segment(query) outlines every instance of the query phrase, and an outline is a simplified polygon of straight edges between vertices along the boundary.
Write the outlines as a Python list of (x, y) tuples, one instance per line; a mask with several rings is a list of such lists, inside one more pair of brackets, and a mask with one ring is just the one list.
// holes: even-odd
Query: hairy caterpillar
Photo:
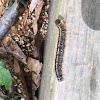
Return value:
[(65, 41), (66, 29), (65, 24), (63, 20), (57, 19), (55, 22), (55, 23), (59, 29), (59, 34), (57, 46), (56, 56), (55, 61), (55, 69), (56, 75), (58, 80), (61, 81), (63, 80), (62, 69), (63, 53), (64, 54)]

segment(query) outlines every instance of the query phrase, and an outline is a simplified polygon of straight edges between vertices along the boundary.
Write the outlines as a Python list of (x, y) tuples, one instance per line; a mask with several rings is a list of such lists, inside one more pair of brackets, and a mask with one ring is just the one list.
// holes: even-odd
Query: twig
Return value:
[(8, 32), (12, 24), (15, 20), (18, 14), (17, 9), (19, 4), (17, 2), (17, 0), (16, 0), (14, 4), (6, 11), (2, 18), (0, 25), (0, 39)]

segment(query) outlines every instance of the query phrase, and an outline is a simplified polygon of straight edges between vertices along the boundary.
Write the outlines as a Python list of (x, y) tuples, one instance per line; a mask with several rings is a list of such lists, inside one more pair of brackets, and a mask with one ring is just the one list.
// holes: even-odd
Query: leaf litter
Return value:
[[(29, 6), (30, 7), (26, 9), (24, 6), (20, 5), (18, 11), (18, 16), (16, 20), (13, 24), (9, 25), (10, 27), (5, 36), (2, 38), (0, 46), (0, 55), (5, 56), (4, 58), (8, 61), (11, 60), (9, 66), (9, 70), (15, 74), (13, 76), (14, 80), (19, 80), (21, 81), (17, 82), (19, 84), (19, 82), (25, 85), (21, 85), (22, 88), (20, 88), (18, 84), (17, 87), (17, 92), (20, 93), (22, 93), (19, 91), (23, 91), (24, 93), (24, 95), (20, 98), (25, 98), (25, 94), (28, 99), (26, 100), (38, 100), (35, 93), (39, 87), (40, 85), (41, 74), (40, 74), (42, 70), (42, 63), (43, 59), (41, 59), (42, 53), (41, 46), (42, 48), (43, 41), (47, 32), (48, 20), (48, 16), (49, 2), (41, 0), (32, 0)], [(11, 55), (10, 60), (6, 59)], [(13, 91), (14, 87), (14, 85), (12, 88)], [(39, 41), (38, 42), (38, 43), (35, 42)], [(1, 59), (4, 57), (0, 58)], [(31, 90), (32, 88), (32, 92)], [(40, 37), (42, 38), (39, 38)], [(18, 67), (15, 67), (16, 66)], [(33, 85), (30, 85), (31, 84)], [(30, 93), (31, 92), (33, 93)]]

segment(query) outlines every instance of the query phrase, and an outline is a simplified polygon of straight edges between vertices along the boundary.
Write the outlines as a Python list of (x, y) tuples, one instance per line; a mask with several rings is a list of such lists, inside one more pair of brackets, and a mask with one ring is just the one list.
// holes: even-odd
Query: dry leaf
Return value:
[(6, 53), (6, 49), (4, 47), (0, 47), (0, 53)]
[[(32, 80), (35, 84), (38, 88), (40, 84), (40, 73), (42, 66), (42, 64), (38, 61), (40, 60), (36, 60), (32, 58), (28, 57), (28, 59), (27, 66), (29, 70), (34, 72), (32, 75)], [(35, 73), (37, 74), (34, 74)]]
[(33, 23), (33, 27), (34, 35), (38, 34), (37, 33), (38, 28), (37, 27), (37, 22), (39, 18), (42, 8), (44, 3), (43, 0), (39, 0), (37, 6), (36, 8), (35, 6), (35, 19)]
[(39, 74), (41, 70), (42, 66), (42, 64), (38, 61), (40, 60), (36, 60), (32, 58), (28, 57), (27, 66), (29, 69), (31, 71), (36, 72), (34, 73)]
[[(17, 22), (16, 26), (18, 26), (19, 24), (23, 23), (24, 26), (26, 25), (27, 22), (27, 18), (29, 14), (29, 11), (28, 10), (25, 10), (24, 14), (23, 14), (23, 16), (20, 16), (21, 19), (18, 20), (18, 22)], [(24, 27), (23, 28), (24, 28)], [(24, 29), (23, 30), (24, 30)]]
[(33, 100), (37, 100), (37, 98), (35, 98), (35, 92), (37, 89), (36, 85), (33, 83), (32, 84), (32, 90)]
[(32, 94), (35, 95), (35, 91), (37, 90), (37, 86), (32, 82)]
[(35, 9), (35, 18), (38, 20), (43, 6), (44, 2), (43, 0), (39, 0), (36, 8)]
[(4, 38), (2, 41), (3, 43), (3, 46), (7, 47), (11, 41), (11, 37), (7, 37), (9, 36), (5, 37)]
[(23, 22), (24, 27), (27, 21), (28, 14), (28, 10), (27, 10), (22, 21), (23, 21)]
[(32, 13), (37, 4), (39, 0), (32, 0), (30, 6), (29, 7), (29, 11)]
[(22, 74), (20, 67), (18, 60), (15, 58), (14, 59), (14, 72), (18, 74), (19, 74), (20, 77), (21, 72)]
[(33, 96), (33, 100), (38, 100), (36, 96)]
[(35, 74), (32, 75), (32, 80), (37, 87), (41, 86), (40, 85), (40, 74), (37, 75)]
[(34, 49), (32, 53), (35, 58), (38, 58), (39, 57), (39, 53), (36, 47), (34, 45)]
[(17, 59), (21, 62), (25, 64), (27, 64), (26, 61), (26, 57), (22, 51), (21, 51), (20, 47), (16, 44), (14, 45), (13, 45), (9, 47), (6, 48), (7, 52), (11, 54)]
[(24, 74), (22, 68), (19, 63), (17, 59), (15, 57), (14, 60), (14, 70), (17, 75), (17, 78), (18, 76), (21, 81), (23, 85), (24, 92), (28, 98), (28, 100), (29, 100), (29, 96), (27, 87), (26, 82), (24, 78)]
[(34, 35), (38, 34), (37, 33), (37, 29), (38, 31), (37, 27), (38, 29), (37, 24), (37, 20), (34, 20), (33, 25), (33, 27)]
[(0, 15), (1, 17), (4, 13), (3, 9), (2, 11), (3, 5), (2, 3), (1, 0), (0, 1)]

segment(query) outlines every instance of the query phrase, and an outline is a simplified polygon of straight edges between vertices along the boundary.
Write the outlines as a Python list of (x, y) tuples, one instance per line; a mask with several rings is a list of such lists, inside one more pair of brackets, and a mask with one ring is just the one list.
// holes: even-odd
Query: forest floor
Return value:
[[(9, 19), (12, 23), (10, 24), (9, 25), (10, 28), (6, 28), (7, 26), (8, 25), (4, 25), (5, 29), (7, 30), (6, 35), (3, 36), (0, 40), (0, 61), (2, 61), (6, 64), (7, 68), (10, 72), (12, 77), (12, 85), (7, 91), (5, 87), (5, 86), (0, 84), (0, 98), (1, 98), (4, 100), (38, 100), (38, 96), (41, 78), (42, 69), (43, 65), (43, 50), (45, 38), (46, 32), (47, 34), (48, 20), (48, 16), (49, 2), (45, 0), (44, 1), (42, 0), (18, 0), (16, 4), (17, 9), (16, 10), (12, 9), (10, 9), (13, 5), (15, 1), (13, 0), (0, 0), (0, 21), (1, 25), (3, 21), (4, 20), (3, 16), (5, 15), (6, 18), (5, 19)], [(14, 16), (15, 15), (10, 12), (16, 13), (18, 14), (14, 21), (15, 22), (12, 22)], [(4, 32), (6, 30), (2, 30), (0, 25), (0, 31)], [(8, 14), (7, 12), (8, 10)]]

